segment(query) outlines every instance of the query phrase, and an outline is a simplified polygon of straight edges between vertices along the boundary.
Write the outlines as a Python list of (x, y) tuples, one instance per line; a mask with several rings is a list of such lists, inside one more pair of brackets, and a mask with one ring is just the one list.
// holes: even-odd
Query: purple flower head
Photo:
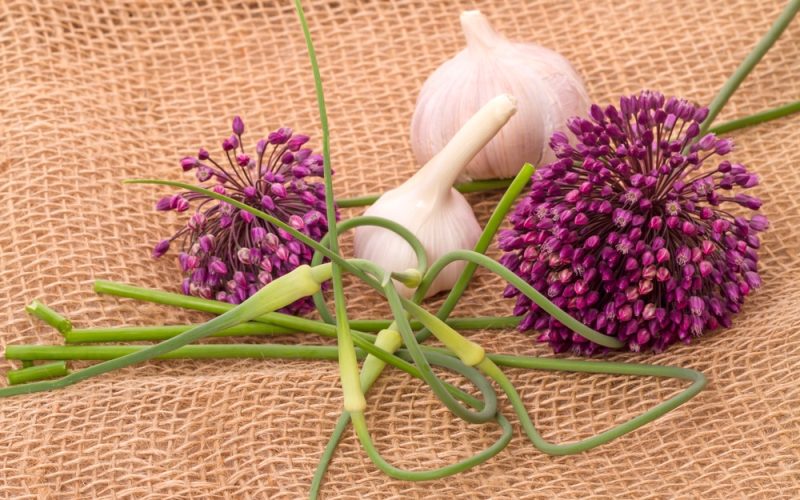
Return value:
[[(762, 283), (757, 271), (758, 233), (768, 228), (767, 218), (757, 212), (747, 217), (747, 212), (760, 210), (760, 199), (732, 190), (747, 190), (758, 183), (758, 177), (742, 165), (718, 158), (733, 151), (733, 141), (710, 134), (699, 137), (700, 125), (709, 110), (655, 92), (644, 91), (638, 95), (621, 98), (619, 108), (592, 106), (589, 118), (571, 118), (568, 123), (575, 144), (563, 133), (554, 134), (550, 144), (558, 160), (537, 170), (529, 193), (510, 217), (514, 227), (501, 235), (502, 262), (566, 312), (598, 331), (621, 340), (630, 351), (661, 350), (678, 341), (687, 342), (706, 331), (731, 324), (731, 316), (740, 310), (747, 294)], [(540, 331), (539, 340), (549, 343), (556, 352), (571, 351), (588, 356), (606, 349), (572, 332), (510, 285), (503, 295), (517, 298), (515, 314), (525, 315), (519, 329)]]
[[(157, 210), (186, 211), (192, 206), (197, 207), (182, 228), (170, 238), (161, 241), (153, 248), (152, 256), (163, 256), (174, 242), (179, 246), (179, 261), (184, 277), (181, 287), (185, 294), (240, 303), (266, 284), (301, 265), (310, 263), (313, 251), (287, 233), (245, 211), (197, 193), (185, 192), (161, 198), (156, 206)], [(195, 176), (202, 182), (214, 182), (208, 188), (252, 207), (271, 214), (317, 241), (327, 232), (326, 220), (319, 215), (325, 212), (325, 193), (323, 184), (308, 177), (310, 168), (317, 165), (317, 156), (311, 155), (311, 150), (297, 150), (310, 139), (304, 135), (294, 135), (290, 128), (282, 128), (269, 134), (268, 139), (260, 141), (252, 154), (246, 153), (241, 138), (245, 128), (242, 119), (235, 116), (232, 127), (234, 134), (223, 141), (221, 154), (215, 159), (206, 149), (201, 149), (197, 157), (187, 157), (180, 161), (183, 171), (195, 170)], [(295, 315), (307, 311), (314, 305), (309, 297), (298, 301), (283, 310)]]

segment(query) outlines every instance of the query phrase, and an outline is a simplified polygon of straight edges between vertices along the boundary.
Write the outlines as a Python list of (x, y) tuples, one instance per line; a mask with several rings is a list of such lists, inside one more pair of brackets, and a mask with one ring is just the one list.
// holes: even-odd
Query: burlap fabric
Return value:
[[(183, 178), (176, 160), (202, 145), (213, 148), (228, 133), (231, 116), (242, 114), (252, 139), (282, 124), (310, 133), (320, 145), (312, 79), (299, 26), (289, 1), (47, 1), (5, 0), (0, 3), (0, 319), (1, 343), (62, 343), (58, 334), (23, 314), (24, 304), (37, 297), (69, 315), (78, 326), (198, 322), (205, 316), (94, 295), (91, 280), (101, 278), (175, 290), (178, 278), (174, 260), (151, 261), (150, 245), (177, 225), (177, 219), (153, 213), (153, 203), (166, 189), (120, 186), (129, 177)], [(800, 359), (798, 256), (799, 118), (791, 118), (738, 133), (736, 157), (763, 176), (760, 192), (773, 228), (764, 236), (763, 285), (731, 328), (657, 356), (617, 355), (612, 359), (676, 364), (704, 371), (710, 386), (694, 400), (655, 424), (586, 454), (555, 458), (536, 452), (517, 427), (512, 445), (490, 462), (454, 478), (415, 484), (392, 480), (375, 469), (349, 431), (336, 456), (322, 492), (326, 498), (586, 498), (648, 498), (795, 497), (800, 495), (800, 389), (796, 373)], [(0, 489), (4, 498), (298, 498), (304, 495), (341, 404), (336, 367), (329, 362), (271, 361), (163, 362), (132, 368), (57, 392), (0, 400)], [(782, 1), (631, 0), (499, 2), (344, 1), (306, 2), (328, 94), (336, 185), (339, 195), (363, 195), (396, 185), (414, 169), (407, 132), (418, 87), (433, 69), (463, 45), (457, 18), (461, 9), (480, 7), (507, 36), (539, 42), (564, 53), (584, 76), (592, 98), (602, 104), (645, 87), (706, 102), (779, 13)], [(409, 468), (440, 466), (486, 447), (498, 434), (494, 427), (468, 426), (454, 419), (418, 381), (392, 370), (370, 392), (369, 420), (379, 447), (392, 462)], [(676, 392), (681, 384), (650, 379), (509, 371), (546, 437), (564, 441), (586, 436), (643, 411)], [(800, 23), (791, 27), (726, 108), (721, 118), (735, 118), (800, 96)], [(502, 283), (481, 273), (456, 314), (509, 314), (512, 304), (499, 298)], [(550, 356), (549, 349), (512, 331), (475, 334), (490, 350)], [(353, 316), (373, 316), (383, 311), (374, 295), (350, 295)], [(472, 196), (484, 221), (497, 196)]]

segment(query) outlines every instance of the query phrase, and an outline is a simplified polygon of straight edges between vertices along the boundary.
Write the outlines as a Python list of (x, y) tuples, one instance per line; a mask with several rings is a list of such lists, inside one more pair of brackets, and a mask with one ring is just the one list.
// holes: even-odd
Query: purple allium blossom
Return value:
[[(156, 210), (186, 212), (194, 203), (195, 209), (184, 226), (170, 238), (161, 241), (154, 246), (152, 254), (157, 258), (165, 254), (172, 243), (180, 243), (179, 264), (185, 276), (182, 285), (182, 293), (239, 304), (266, 284), (303, 264), (310, 263), (313, 253), (312, 249), (298, 241), (285, 231), (228, 204), (198, 193), (184, 192), (162, 198), (156, 205)], [(323, 157), (302, 146), (309, 140), (308, 136), (296, 134), (289, 128), (281, 128), (258, 142), (252, 155), (246, 152), (242, 142), (243, 122), (238, 116), (233, 119), (233, 134), (222, 142), (224, 160), (216, 161), (207, 150), (201, 149), (196, 157), (184, 157), (180, 163), (184, 171), (194, 170), (199, 182), (211, 182), (210, 189), (272, 215), (319, 242), (327, 231), (324, 184), (309, 179), (323, 176)], [(287, 307), (284, 311), (295, 314), (307, 311), (312, 305), (311, 298), (305, 298)]]
[[(708, 116), (708, 109), (646, 90), (637, 96), (620, 98), (620, 108), (591, 106), (590, 119), (571, 118), (567, 126), (577, 139), (575, 146), (564, 133), (555, 133), (549, 143), (559, 160), (536, 171), (530, 193), (522, 200), (511, 217), (513, 228), (501, 234), (500, 245), (505, 253), (500, 261), (565, 311), (592, 328), (622, 341), (632, 352), (649, 349), (659, 352), (678, 340), (689, 344), (691, 338), (718, 327), (731, 325), (731, 316), (739, 311), (747, 294), (761, 283), (757, 269), (759, 241), (758, 233), (768, 228), (767, 218), (758, 213), (745, 217), (746, 209), (757, 211), (761, 205), (760, 199), (732, 190), (749, 188), (758, 184), (758, 177), (739, 164), (720, 158), (732, 150), (732, 141), (709, 134), (699, 138), (700, 123)], [(504, 291), (506, 297), (517, 297), (514, 314), (525, 315), (519, 329), (540, 331), (539, 341), (548, 342), (555, 351), (590, 355), (605, 349), (572, 332), (511, 286)]]

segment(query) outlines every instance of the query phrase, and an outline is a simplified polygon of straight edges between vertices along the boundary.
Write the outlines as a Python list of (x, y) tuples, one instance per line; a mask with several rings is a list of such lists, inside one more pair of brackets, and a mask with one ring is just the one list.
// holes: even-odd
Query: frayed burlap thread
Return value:
[[(38, 298), (69, 315), (79, 327), (201, 321), (203, 315), (94, 295), (91, 280), (108, 279), (175, 290), (179, 280), (173, 259), (150, 260), (150, 246), (179, 222), (152, 209), (163, 188), (119, 185), (129, 177), (183, 178), (177, 160), (222, 140), (235, 113), (243, 116), (251, 138), (285, 124), (310, 134), (316, 149), (320, 139), (312, 76), (291, 2), (214, 0), (2, 1), (0, 5), (0, 343), (62, 343), (57, 333), (23, 314), (24, 304)], [(738, 133), (736, 157), (763, 177), (759, 191), (772, 224), (762, 248), (764, 284), (729, 328), (659, 355), (616, 355), (612, 359), (674, 364), (704, 371), (711, 383), (698, 397), (659, 421), (610, 444), (578, 456), (552, 457), (537, 452), (518, 429), (510, 446), (486, 464), (452, 478), (415, 484), (392, 480), (375, 469), (349, 432), (336, 454), (322, 491), (325, 498), (790, 498), (800, 496), (800, 389), (795, 372), (800, 364), (800, 307), (799, 118), (793, 117)], [(128, 369), (57, 392), (0, 400), (0, 496), (7, 498), (300, 498), (307, 494), (310, 479), (341, 405), (337, 371), (331, 362), (268, 361), (160, 362)], [(632, 0), (564, 1), (341, 1), (306, 1), (328, 97), (336, 188), (340, 196), (355, 196), (394, 187), (414, 169), (407, 133), (417, 91), (429, 72), (463, 46), (457, 15), (463, 8), (482, 8), (502, 33), (555, 48), (574, 62), (596, 102), (605, 103), (645, 87), (707, 103), (783, 7), (781, 1)], [(370, 393), (368, 417), (378, 446), (393, 463), (410, 468), (440, 466), (486, 447), (499, 433), (492, 426), (468, 426), (454, 419), (419, 382), (390, 369)], [(678, 383), (634, 378), (509, 371), (547, 438), (565, 440), (585, 437), (655, 405), (681, 388)], [(744, 84), (719, 118), (727, 120), (795, 99), (800, 95), (800, 24), (793, 25)], [(481, 272), (456, 314), (508, 314), (513, 304), (500, 298), (503, 284)], [(489, 350), (551, 356), (529, 336), (510, 331), (475, 334)], [(352, 315), (362, 317), (386, 310), (372, 293), (350, 292)], [(483, 221), (498, 196), (471, 196)]]

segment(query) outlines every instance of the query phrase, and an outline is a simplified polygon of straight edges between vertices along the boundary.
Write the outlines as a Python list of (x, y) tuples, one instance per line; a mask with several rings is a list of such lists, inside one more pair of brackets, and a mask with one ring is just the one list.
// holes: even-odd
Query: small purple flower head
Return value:
[[(184, 294), (240, 303), (266, 284), (301, 265), (310, 263), (313, 251), (287, 233), (246, 212), (198, 193), (187, 192), (161, 198), (155, 206), (158, 211), (187, 211), (193, 204), (197, 209), (176, 234), (154, 246), (152, 256), (158, 258), (165, 254), (173, 242), (179, 243), (180, 250), (178, 258), (184, 277), (181, 287)], [(326, 220), (320, 215), (326, 211), (324, 185), (307, 177), (309, 173), (322, 174), (320, 157), (300, 147), (310, 139), (306, 135), (294, 135), (290, 128), (280, 128), (260, 141), (253, 154), (247, 154), (240, 138), (244, 131), (244, 122), (237, 115), (232, 124), (233, 135), (222, 142), (222, 160), (216, 160), (206, 149), (200, 149), (197, 158), (187, 157), (180, 161), (184, 171), (194, 170), (199, 182), (213, 182), (209, 189), (271, 214), (319, 242), (327, 231)], [(298, 314), (309, 310), (313, 304), (310, 298), (298, 300), (283, 310), (288, 313)]]
[[(530, 192), (510, 217), (514, 228), (501, 234), (500, 245), (505, 253), (500, 261), (573, 317), (600, 332), (621, 340), (630, 351), (661, 350), (678, 341), (689, 343), (693, 337), (720, 326), (730, 326), (732, 315), (740, 310), (746, 295), (762, 283), (757, 271), (759, 234), (769, 226), (765, 217), (759, 213), (746, 217), (747, 212), (760, 210), (760, 199), (734, 190), (748, 189), (758, 184), (758, 177), (739, 164), (718, 158), (733, 151), (733, 141), (708, 134), (699, 138), (700, 124), (709, 112), (682, 100), (647, 91), (620, 100), (620, 108), (592, 106), (589, 118), (572, 118), (566, 125), (577, 140), (573, 146), (565, 133), (555, 133), (550, 144), (558, 160), (536, 171)], [(572, 351), (586, 356), (605, 350), (568, 329), (509, 285), (503, 295), (517, 298), (514, 314), (523, 315), (520, 330), (538, 329), (540, 341), (548, 342), (556, 352)]]

